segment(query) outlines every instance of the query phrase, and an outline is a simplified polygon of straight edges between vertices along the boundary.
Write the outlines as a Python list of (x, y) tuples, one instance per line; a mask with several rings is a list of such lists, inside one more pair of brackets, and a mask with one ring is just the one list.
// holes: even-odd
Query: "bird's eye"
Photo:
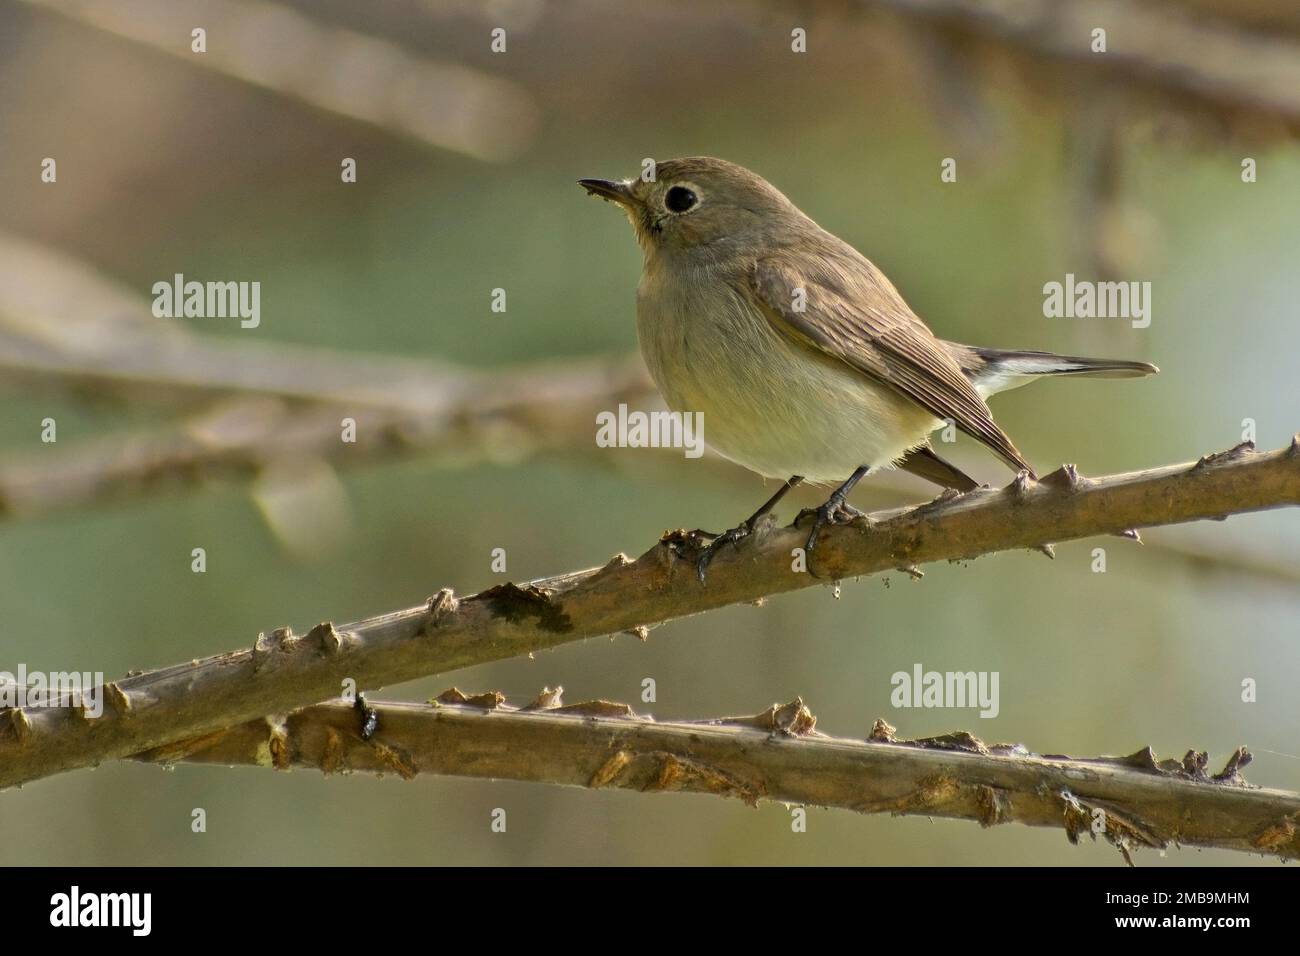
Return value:
[(683, 213), (697, 204), (697, 196), (691, 189), (681, 186), (673, 186), (668, 191), (665, 197), (665, 205), (667, 209), (675, 213)]

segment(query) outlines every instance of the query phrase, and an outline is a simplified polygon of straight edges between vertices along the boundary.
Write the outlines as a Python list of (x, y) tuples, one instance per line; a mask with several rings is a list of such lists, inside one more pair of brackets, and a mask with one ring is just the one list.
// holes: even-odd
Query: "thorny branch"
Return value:
[(325, 772), (394, 773), (406, 779), (425, 773), (652, 792), (691, 792), (738, 798), (753, 806), (762, 800), (881, 813), (946, 817), (975, 821), (986, 827), (1006, 823), (1063, 828), (1070, 840), (1105, 837), (1131, 862), (1132, 850), (1180, 845), (1223, 848), (1292, 858), (1300, 855), (1300, 794), (1248, 786), (1240, 773), (1251, 757), (1240, 747), (1219, 774), (1207, 773), (1207, 754), (1190, 752), (1181, 760), (1158, 761), (1149, 747), (1126, 757), (1082, 759), (1034, 754), (1021, 745), (988, 745), (965, 731), (917, 740), (898, 740), (891, 726), (878, 720), (866, 740), (829, 737), (816, 731), (816, 720), (800, 698), (750, 717), (663, 723), (634, 713), (629, 705), (600, 700), (562, 706), (559, 691), (546, 690), (525, 709), (510, 708), (498, 691), (469, 697), (454, 688), (427, 704), (367, 702), (378, 718), (378, 731), (363, 741), (354, 704), (339, 700), (315, 705), (276, 719), (261, 719), (138, 754), (136, 759), (167, 764), (181, 762), (309, 768)]
[(706, 587), (694, 580), (694, 559), (702, 542), (697, 533), (671, 532), (636, 561), (619, 554), (603, 567), (518, 584), (503, 584), (459, 600), (446, 587), (422, 605), (343, 626), (321, 623), (301, 637), (285, 626), (259, 636), (253, 648), (127, 677), (104, 687), (107, 706), (99, 717), (88, 707), (10, 709), (0, 732), (0, 788), (131, 754), (332, 698), (347, 677), (361, 687), (383, 686), (602, 635), (629, 632), (645, 637), (649, 626), (692, 614), (844, 578), (902, 569), (919, 575), (919, 563), (967, 558), (1014, 548), (1049, 549), (1049, 542), (1300, 504), (1300, 436), (1288, 448), (1257, 454), (1250, 443), (1191, 463), (1089, 480), (1067, 465), (1036, 483), (1022, 475), (1006, 488), (945, 495), (918, 507), (877, 514), (824, 532), (808, 572), (791, 557), (805, 543), (806, 529), (768, 524), (714, 561)]

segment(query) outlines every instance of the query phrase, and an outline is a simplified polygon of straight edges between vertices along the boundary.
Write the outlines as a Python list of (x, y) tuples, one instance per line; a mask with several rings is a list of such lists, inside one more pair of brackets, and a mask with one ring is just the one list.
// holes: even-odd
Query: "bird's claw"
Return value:
[(796, 524), (808, 515), (814, 515), (814, 522), (805, 546), (805, 551), (810, 555), (814, 550), (820, 533), (824, 526), (847, 524), (856, 518), (865, 517), (865, 513), (848, 504), (841, 495), (835, 493), (824, 504), (817, 508), (804, 508), (796, 519)]
[(701, 585), (705, 584), (707, 569), (721, 548), (727, 544), (737, 546), (739, 542), (749, 535), (751, 531), (747, 524), (743, 523), (739, 526), (728, 530), (716, 535), (708, 535), (713, 539), (700, 551), (696, 564), (697, 577)]

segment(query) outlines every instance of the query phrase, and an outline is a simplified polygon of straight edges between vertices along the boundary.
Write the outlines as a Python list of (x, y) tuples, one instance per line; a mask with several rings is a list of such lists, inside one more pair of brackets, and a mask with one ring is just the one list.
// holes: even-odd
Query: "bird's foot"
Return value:
[(866, 517), (865, 513), (847, 503), (844, 494), (836, 490), (824, 504), (817, 508), (807, 508), (802, 510), (796, 519), (796, 525), (807, 515), (815, 516), (811, 530), (805, 546), (805, 550), (810, 556), (815, 548), (819, 535), (825, 526), (847, 524), (857, 518)]
[(707, 569), (720, 550), (727, 544), (737, 546), (740, 541), (749, 536), (752, 532), (748, 522), (744, 522), (736, 527), (715, 535), (704, 532), (699, 532), (713, 539), (699, 551), (696, 563), (696, 570), (698, 579), (701, 584), (705, 584)]

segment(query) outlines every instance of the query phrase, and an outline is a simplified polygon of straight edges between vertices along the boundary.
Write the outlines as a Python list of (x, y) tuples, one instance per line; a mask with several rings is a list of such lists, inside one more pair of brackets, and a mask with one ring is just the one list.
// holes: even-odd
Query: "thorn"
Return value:
[(1188, 750), (1182, 760), (1182, 770), (1185, 775), (1194, 779), (1204, 779), (1208, 776), (1205, 771), (1208, 764), (1208, 752), (1199, 752)]
[(431, 699), (427, 702), (432, 705), (445, 704), (459, 704), (481, 708), (489, 710), (495, 709), (505, 703), (506, 698), (504, 694), (495, 690), (472, 696), (466, 695), (456, 687), (452, 687), (437, 697)]
[(265, 717), (268, 728), (268, 739), (267, 744), (271, 766), (277, 770), (289, 770), (291, 766), (291, 752), (288, 729), (281, 716)]
[(755, 715), (739, 717), (728, 717), (702, 722), (712, 724), (751, 727), (785, 737), (808, 736), (814, 734), (817, 720), (800, 696), (783, 705), (774, 703), (765, 710)]
[(1162, 770), (1152, 748), (1148, 745), (1141, 749), (1119, 760), (1120, 764), (1142, 770), (1158, 772)]
[(1086, 479), (1079, 475), (1076, 464), (1067, 463), (1039, 480), (1040, 484), (1054, 487), (1058, 487), (1068, 490), (1075, 490), (1085, 483)]
[(702, 532), (698, 531), (688, 531), (682, 528), (665, 530), (659, 539), (658, 544), (676, 553), (679, 548), (693, 549), (698, 547)]
[(1253, 756), (1245, 746), (1239, 746), (1229, 758), (1223, 770), (1211, 778), (1217, 783), (1247, 784), (1239, 772), (1253, 761)]
[(1251, 441), (1244, 441), (1225, 451), (1208, 454), (1200, 458), (1193, 467), (1192, 471), (1198, 471), (1210, 466), (1221, 463), (1235, 461), (1255, 452), (1255, 443)]
[(451, 588), (442, 588), (426, 602), (426, 616), (422, 626), (421, 633), (427, 634), (430, 629), (438, 626), (445, 617), (455, 613), (460, 605)]
[(896, 728), (884, 720), (877, 718), (874, 722), (872, 730), (867, 739), (870, 742), (883, 743), (894, 743), (896, 740)]
[[(522, 587), (512, 582), (506, 582), (467, 597), (465, 601), (486, 603), (492, 615), (511, 624), (517, 624), (529, 618), (534, 619), (537, 627), (556, 633), (565, 633), (573, 630), (573, 624), (562, 603), (555, 599), (556, 589), (535, 584), (527, 584)], [(451, 593), (449, 589), (444, 589), (449, 601)], [(443, 617), (448, 612), (444, 603)]]
[(1018, 499), (1021, 499), (1027, 496), (1031, 484), (1034, 480), (1028, 471), (1021, 469), (1008, 487), (1012, 495)]
[(1300, 456), (1300, 433), (1296, 433), (1293, 437), (1287, 451), (1288, 457), (1295, 457)]
[(115, 712), (122, 716), (129, 715), (132, 711), (132, 704), (128, 695), (116, 682), (108, 682), (104, 687), (105, 696)]
[(772, 716), (773, 728), (786, 736), (806, 736), (814, 734), (817, 719), (806, 705), (802, 698), (798, 696), (780, 708), (773, 704)]
[(331, 655), (338, 652), (342, 645), (342, 637), (335, 629), (333, 623), (328, 621), (317, 624), (305, 636), (305, 640), (316, 643), (320, 652), (326, 655)]
[(276, 645), (266, 632), (259, 632), (252, 649), (252, 660), (254, 672), (260, 669)]
[(646, 719), (638, 716), (628, 704), (600, 699), (586, 701), (567, 705), (556, 708), (556, 712), (572, 715), (618, 719), (630, 719), (639, 720)]
[(524, 711), (549, 710), (562, 706), (563, 687), (558, 685), (554, 688), (544, 687), (539, 695), (531, 702), (520, 710)]
[(1139, 545), (1143, 543), (1141, 536), (1137, 529), (1129, 528), (1118, 533), (1118, 536), (1127, 538), (1134, 541)]
[(931, 749), (953, 750), (988, 755), (989, 750), (986, 744), (979, 738), (967, 731), (955, 731), (950, 733), (926, 738), (919, 738), (905, 742), (911, 745)]
[(634, 637), (643, 642), (648, 641), (649, 629), (646, 625), (639, 625), (622, 632)]
[(1045, 555), (1050, 559), (1055, 559), (1055, 552), (1053, 544), (1049, 543), (1044, 543), (1034, 547), (1033, 550), (1034, 550)]
[(24, 742), (30, 737), (32, 730), (32, 723), (22, 708), (16, 707), (8, 710), (10, 726), (15, 736), (20, 743)]
[(945, 488), (942, 492), (930, 501), (919, 504), (912, 509), (913, 514), (924, 514), (941, 510), (949, 503), (963, 497), (963, 493), (950, 488)]
[(905, 565), (897, 568), (898, 571), (907, 574), (914, 580), (921, 580), (924, 576), (924, 572), (915, 565)]
[(619, 552), (611, 557), (611, 558), (601, 569), (602, 572), (612, 571), (629, 565), (635, 563), (632, 559), (622, 552)]

